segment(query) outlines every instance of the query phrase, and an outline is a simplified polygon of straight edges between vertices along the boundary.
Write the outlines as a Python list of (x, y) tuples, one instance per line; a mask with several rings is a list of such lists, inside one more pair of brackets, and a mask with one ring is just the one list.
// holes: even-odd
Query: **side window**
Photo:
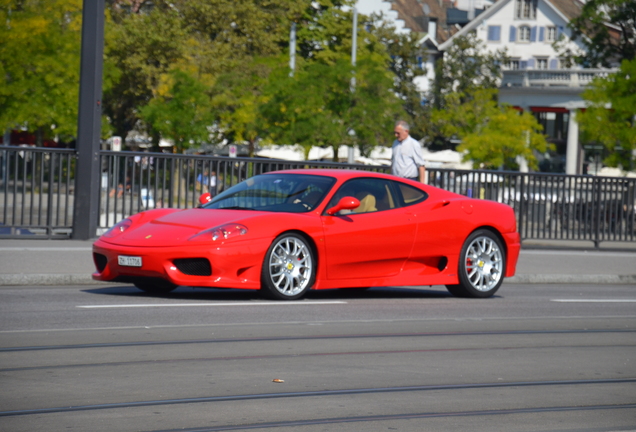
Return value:
[(401, 197), (401, 202), (403, 206), (408, 206), (419, 203), (427, 199), (429, 197), (425, 192), (408, 185), (402, 183), (398, 183), (398, 189), (400, 193)]
[[(360, 206), (348, 212), (353, 213), (368, 213), (392, 209), (398, 207), (396, 196), (394, 190), (391, 186), (391, 182), (387, 180), (374, 178), (362, 178), (349, 181), (343, 184), (332, 198), (327, 208), (331, 208), (337, 204), (341, 198), (348, 196), (357, 198), (360, 202)], [(347, 211), (342, 212), (347, 214)]]

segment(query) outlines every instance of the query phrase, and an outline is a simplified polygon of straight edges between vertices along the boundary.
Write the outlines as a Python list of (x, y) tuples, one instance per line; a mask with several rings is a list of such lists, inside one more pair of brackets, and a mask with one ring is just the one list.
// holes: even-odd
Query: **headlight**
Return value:
[(193, 241), (202, 241), (210, 240), (214, 241), (219, 240), (225, 240), (231, 238), (240, 236), (245, 235), (248, 231), (247, 227), (239, 224), (226, 224), (205, 230), (195, 235), (188, 240)]
[(102, 235), (102, 237), (104, 237), (109, 238), (114, 237), (120, 234), (129, 228), (132, 224), (132, 220), (127, 218), (121, 221), (115, 225)]

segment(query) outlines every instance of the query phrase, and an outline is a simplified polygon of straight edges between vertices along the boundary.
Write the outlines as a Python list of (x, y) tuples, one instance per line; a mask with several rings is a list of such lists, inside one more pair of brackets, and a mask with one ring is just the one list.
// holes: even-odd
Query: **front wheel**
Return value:
[(261, 281), (262, 285), (261, 291), (268, 297), (279, 300), (294, 300), (303, 297), (314, 284), (316, 270), (313, 252), (306, 239), (297, 234), (287, 233), (277, 237), (267, 251), (263, 265)]
[(459, 285), (447, 285), (448, 292), (459, 297), (486, 298), (493, 295), (499, 288), (503, 281), (505, 269), (505, 251), (499, 238), (491, 231), (482, 229), (474, 232), (466, 240), (461, 250), (458, 271)]

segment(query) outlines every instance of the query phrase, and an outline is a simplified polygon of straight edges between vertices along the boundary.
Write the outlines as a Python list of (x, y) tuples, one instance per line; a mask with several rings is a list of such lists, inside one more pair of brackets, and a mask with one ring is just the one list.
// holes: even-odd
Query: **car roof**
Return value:
[(363, 170), (341, 169), (292, 169), (290, 170), (273, 171), (264, 174), (296, 174), (313, 175), (333, 177), (339, 180), (347, 180), (352, 178), (365, 177), (370, 177), (383, 178), (395, 180), (404, 180), (389, 174)]

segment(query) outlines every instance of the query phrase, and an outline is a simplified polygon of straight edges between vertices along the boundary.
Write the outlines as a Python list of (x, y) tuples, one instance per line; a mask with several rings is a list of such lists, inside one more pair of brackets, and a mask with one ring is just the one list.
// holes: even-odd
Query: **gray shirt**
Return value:
[(425, 166), (425, 161), (422, 155), (421, 147), (418, 141), (413, 138), (409, 135), (404, 141), (395, 140), (392, 146), (392, 174), (402, 177), (409, 178), (415, 178), (419, 177), (419, 166)]

